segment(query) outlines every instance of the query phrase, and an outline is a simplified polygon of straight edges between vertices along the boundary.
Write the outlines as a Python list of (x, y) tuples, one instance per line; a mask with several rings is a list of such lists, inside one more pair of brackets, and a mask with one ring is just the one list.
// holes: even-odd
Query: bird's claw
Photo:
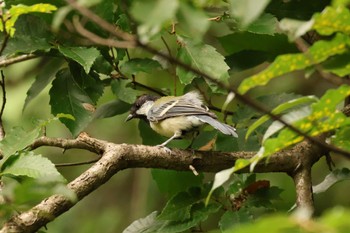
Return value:
[(166, 153), (171, 155), (172, 154), (172, 150), (165, 146), (161, 144), (156, 146), (158, 147), (166, 152)]

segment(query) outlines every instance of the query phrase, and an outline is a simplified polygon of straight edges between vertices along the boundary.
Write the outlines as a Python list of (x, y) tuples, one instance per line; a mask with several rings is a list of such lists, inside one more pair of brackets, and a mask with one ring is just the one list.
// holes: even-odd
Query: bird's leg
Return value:
[(169, 142), (176, 138), (180, 137), (182, 134), (182, 132), (180, 131), (176, 131), (174, 134), (174, 135), (164, 142), (162, 144), (158, 145), (158, 147), (162, 147), (163, 148), (169, 153), (171, 153), (171, 150), (165, 146), (169, 143)]

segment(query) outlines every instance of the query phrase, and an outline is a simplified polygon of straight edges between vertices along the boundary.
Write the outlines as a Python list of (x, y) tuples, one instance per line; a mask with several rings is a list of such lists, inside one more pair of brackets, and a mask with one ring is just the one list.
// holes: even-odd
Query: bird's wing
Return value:
[(181, 116), (194, 115), (207, 115), (216, 118), (215, 114), (211, 112), (209, 112), (209, 110), (206, 106), (202, 105), (193, 104), (180, 98), (181, 99), (172, 100), (165, 103), (160, 107), (152, 107), (149, 112), (147, 116), (149, 121), (157, 121), (165, 119), (171, 117)]

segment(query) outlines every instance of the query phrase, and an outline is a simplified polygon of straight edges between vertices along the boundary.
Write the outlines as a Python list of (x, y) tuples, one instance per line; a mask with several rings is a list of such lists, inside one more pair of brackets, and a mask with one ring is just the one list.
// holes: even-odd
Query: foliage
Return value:
[[(214, 178), (209, 180), (201, 173), (197, 178), (190, 173), (153, 170), (152, 176), (159, 189), (169, 199), (161, 212), (154, 212), (132, 223), (124, 232), (181, 232), (200, 228), (202, 222), (213, 222), (216, 218), (215, 228), (221, 232), (246, 232), (259, 231), (279, 232), (283, 231), (322, 232), (328, 227), (334, 232), (342, 232), (348, 226), (346, 221), (335, 221), (336, 214), (345, 220), (349, 211), (336, 209), (311, 222), (312, 230), (293, 216), (277, 213), (266, 218), (261, 216), (267, 213), (280, 211), (273, 204), (279, 200), (282, 190), (265, 180), (256, 179), (255, 175), (239, 175), (233, 174), (249, 165), (252, 171), (258, 161), (302, 141), (306, 138), (265, 114), (258, 112), (247, 102), (235, 100), (230, 104), (224, 103), (228, 93), (248, 95), (268, 110), (310, 137), (329, 132), (329, 144), (350, 152), (350, 121), (341, 110), (341, 105), (350, 96), (350, 87), (345, 79), (350, 73), (350, 13), (348, 1), (291, 1), (269, 0), (182, 0), (78, 1), (104, 20), (117, 28), (138, 37), (138, 43), (118, 48), (103, 43), (121, 41), (96, 22), (92, 22), (64, 1), (11, 0), (1, 4), (0, 21), (1, 43), (0, 62), (26, 55), (40, 57), (42, 63), (31, 86), (27, 91), (22, 111), (33, 109), (29, 104), (42, 92), (49, 96), (51, 112), (69, 131), (74, 138), (97, 120), (125, 114), (138, 96), (145, 93), (160, 95), (179, 95), (195, 88), (200, 92), (211, 109), (215, 109), (220, 120), (225, 116), (228, 124), (235, 125), (239, 136), (236, 141), (207, 127), (192, 143), (188, 141), (172, 142), (171, 147), (186, 148), (191, 144), (193, 149), (235, 152), (240, 151), (258, 151), (252, 160), (238, 159), (234, 167), (216, 174)], [(1, 206), (0, 215), (9, 216), (13, 209), (24, 209), (23, 203), (32, 204), (54, 193), (63, 194), (74, 200), (74, 195), (64, 188), (65, 180), (48, 158), (30, 150), (30, 145), (43, 134), (43, 127), (49, 123), (43, 122), (29, 131), (17, 126), (9, 131), (0, 143), (2, 155), (0, 162), (0, 175), (5, 184), (5, 196), (10, 201)], [(311, 82), (305, 79), (311, 75), (314, 86), (325, 74), (330, 75), (332, 80), (344, 81), (343, 85), (334, 86), (326, 84), (321, 91), (315, 89), (306, 90), (290, 87), (284, 89), (277, 85), (292, 82)], [(150, 130), (144, 122), (139, 122), (139, 130), (143, 144), (155, 145), (165, 140)], [(348, 179), (347, 169), (338, 172), (332, 172), (329, 179), (320, 189), (326, 192), (336, 181)], [(81, 26), (90, 33), (87, 37), (77, 30)], [(157, 53), (144, 50), (142, 46), (153, 48)], [(307, 52), (300, 48), (307, 44)]]

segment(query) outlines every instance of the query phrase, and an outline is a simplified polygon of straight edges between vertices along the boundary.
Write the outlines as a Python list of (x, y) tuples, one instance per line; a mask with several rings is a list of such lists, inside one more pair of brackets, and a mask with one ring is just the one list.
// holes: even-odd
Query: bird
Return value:
[(217, 120), (217, 116), (212, 112), (209, 109), (203, 102), (202, 96), (196, 91), (192, 91), (180, 96), (166, 96), (162, 97), (146, 94), (138, 97), (130, 109), (130, 112), (125, 121), (128, 121), (135, 118), (141, 119), (147, 121), (152, 129), (159, 134), (169, 138), (159, 146), (165, 147), (168, 143), (174, 139), (182, 138), (198, 130), (201, 125), (208, 124), (222, 133), (226, 135), (230, 135), (234, 137), (238, 137), (235, 128), (227, 124), (221, 122)]

